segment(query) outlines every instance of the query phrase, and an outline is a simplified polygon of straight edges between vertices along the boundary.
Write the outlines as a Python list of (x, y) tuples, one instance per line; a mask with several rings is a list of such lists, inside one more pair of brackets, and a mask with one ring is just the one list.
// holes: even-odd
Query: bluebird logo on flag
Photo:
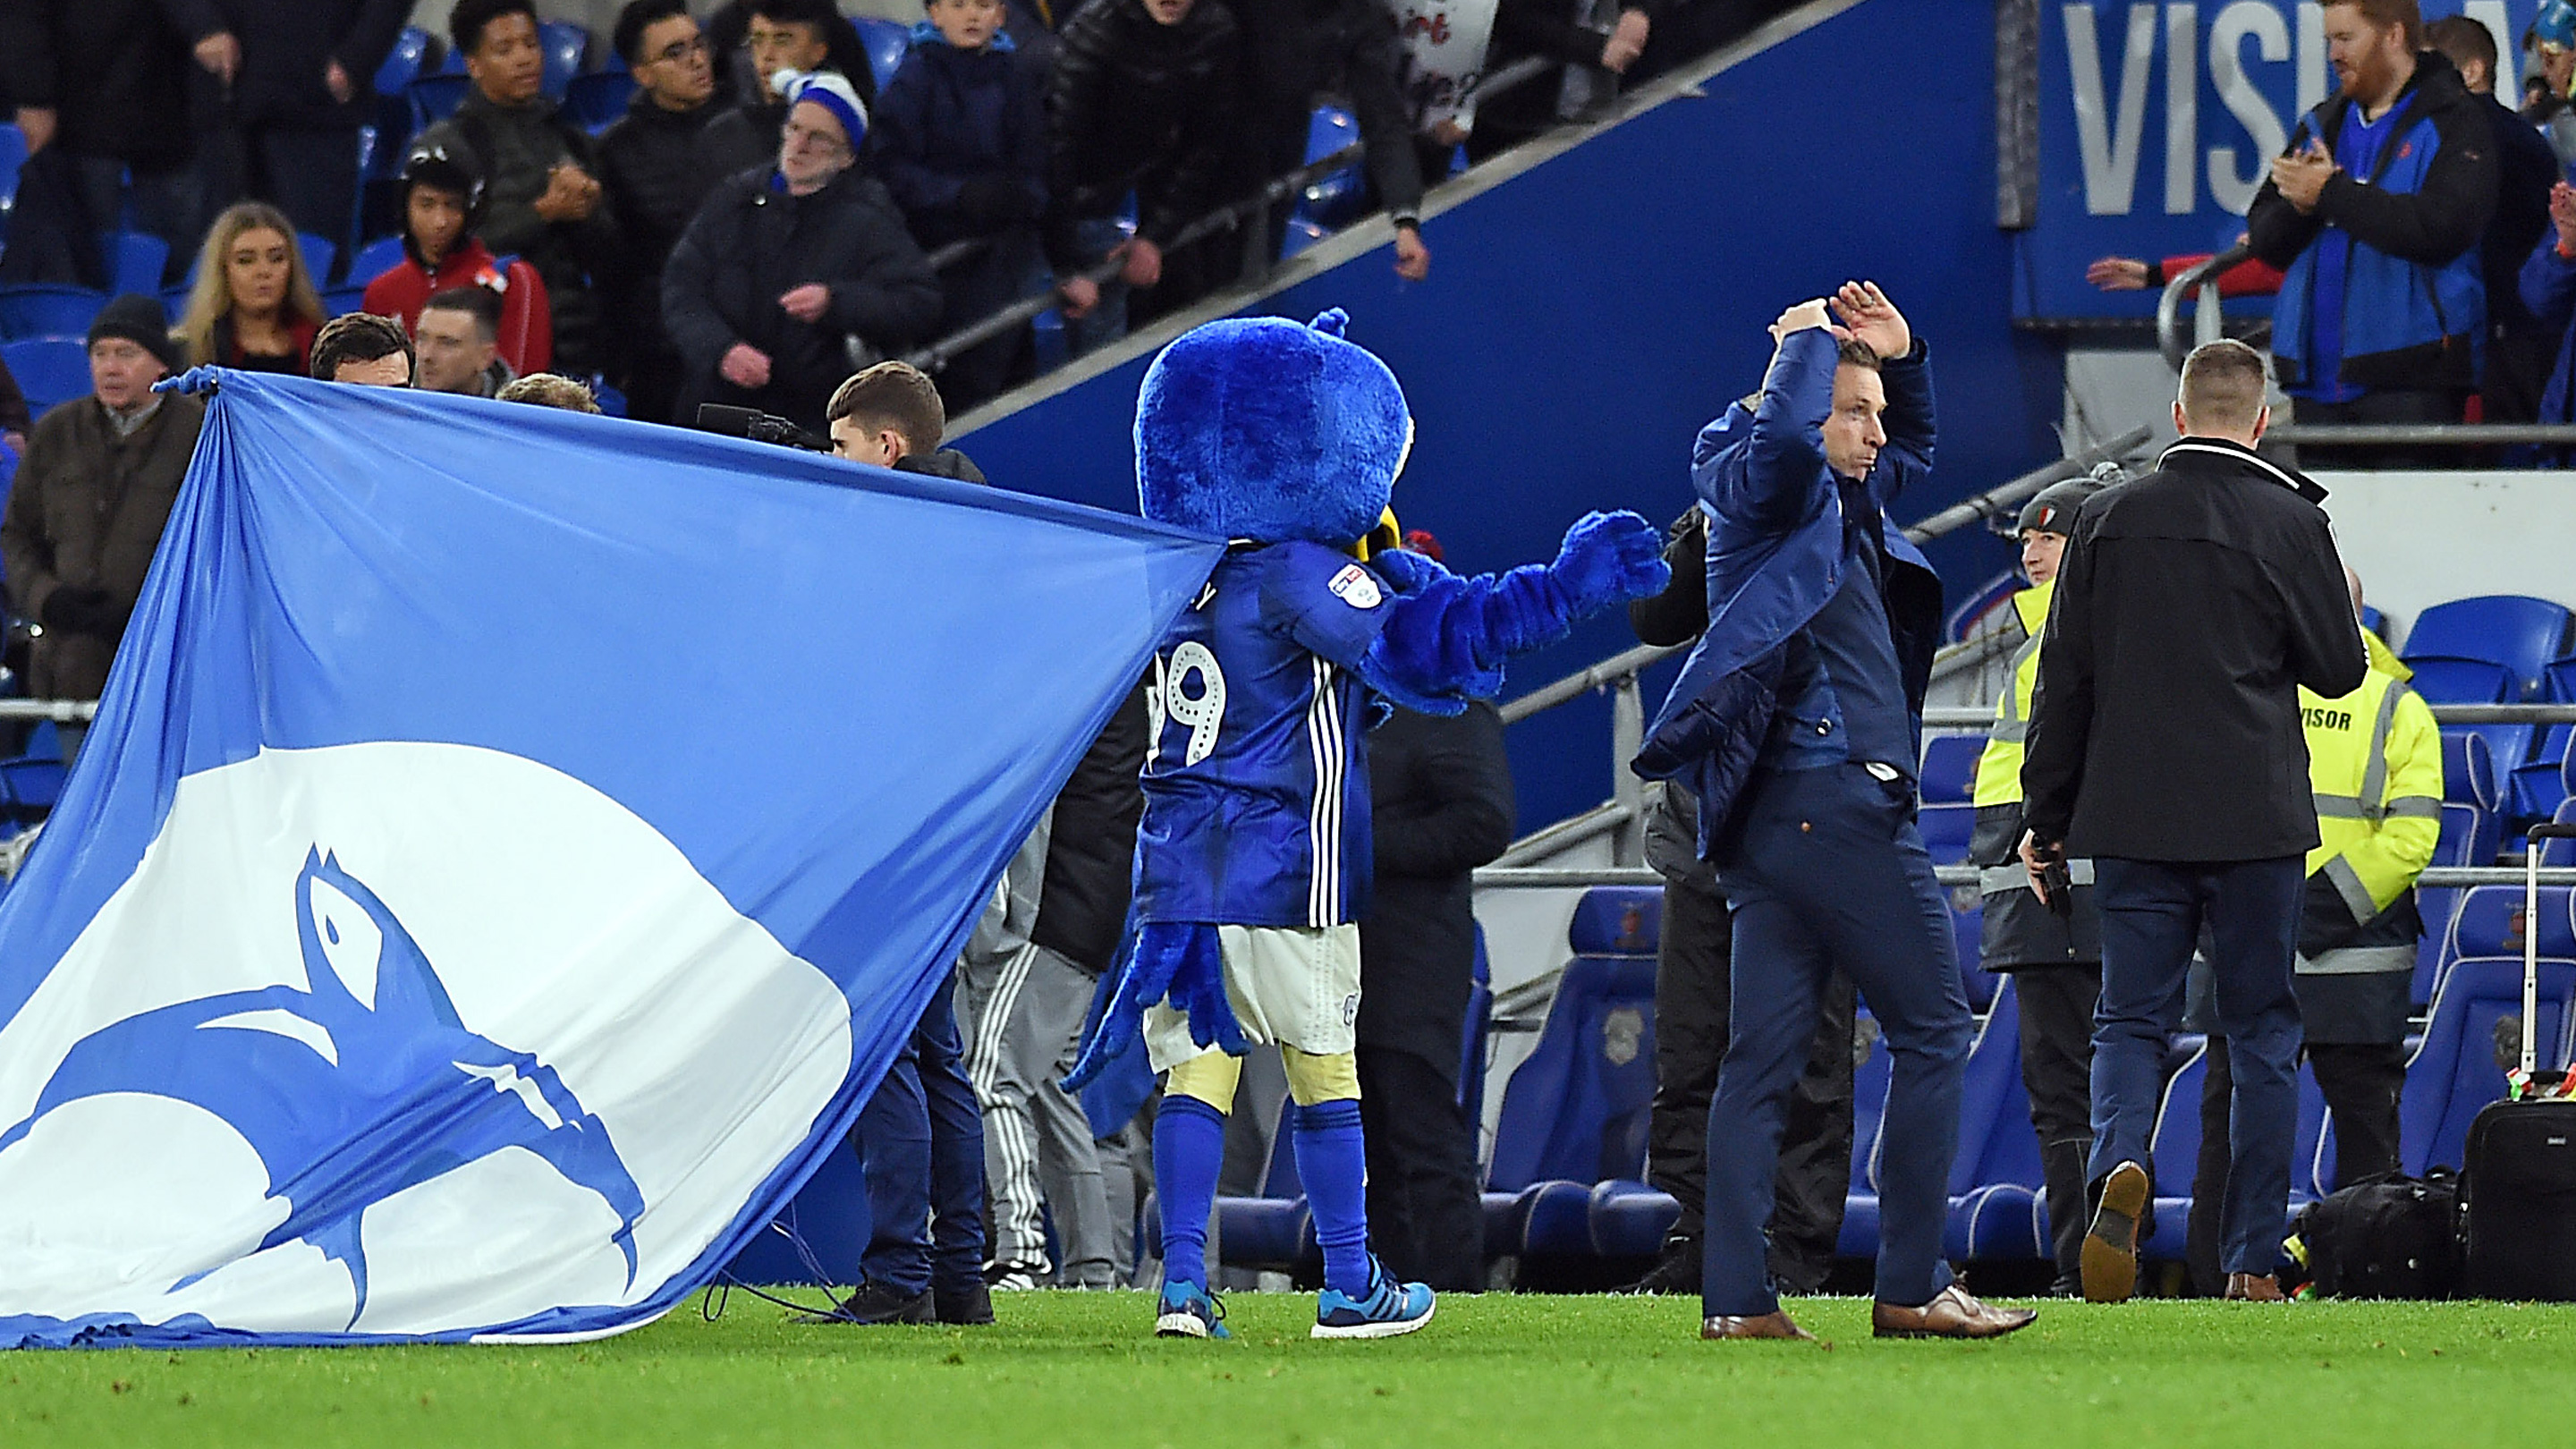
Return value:
[[(166, 1096), (205, 1108), (248, 1139), (288, 1206), (287, 1219), (263, 1238), (262, 1250), (301, 1238), (346, 1267), (356, 1293), (352, 1324), (366, 1305), (367, 1275), (357, 1204), (327, 1190), (299, 1198), (303, 1181), (349, 1181), (332, 1170), (333, 1128), (349, 1119), (380, 1114), (439, 1116), (448, 1149), (436, 1157), (412, 1158), (389, 1176), (357, 1175), (377, 1187), (399, 1191), (506, 1148), (532, 1151), (573, 1183), (597, 1193), (620, 1217), (615, 1240), (634, 1274), (633, 1228), (644, 1202), (602, 1125), (533, 1054), (511, 1051), (465, 1028), (421, 949), (378, 897), (331, 858), (312, 851), (297, 881), (293, 907), (307, 988), (279, 986), (202, 998), (126, 1018), (79, 1041), (46, 1084), (30, 1117), (0, 1133), (0, 1152), (25, 1136), (37, 1120), (68, 1102), (116, 1093)], [(294, 1104), (290, 1116), (265, 1115), (259, 1108), (274, 1097)], [(458, 1074), (439, 1090), (441, 1062)]]
[(959, 950), (996, 877), (1222, 553), (1223, 543), (1047, 500), (665, 428), (470, 399), (216, 372), (221, 386), (86, 743), (44, 833), (0, 903), (0, 1346), (582, 1340), (648, 1323), (712, 1279), (835, 1150)]

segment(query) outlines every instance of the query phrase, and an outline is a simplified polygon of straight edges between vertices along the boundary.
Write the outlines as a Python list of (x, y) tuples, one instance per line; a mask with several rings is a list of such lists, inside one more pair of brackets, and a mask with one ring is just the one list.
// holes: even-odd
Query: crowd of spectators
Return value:
[[(2550, 0), (2522, 39), (2525, 102), (2519, 112), (2496, 98), (2499, 38), (2474, 16), (2423, 22), (2417, 0), (2332, 0), (2322, 16), (2336, 90), (2304, 117), (2251, 204), (2241, 242), (2252, 256), (2219, 276), (2223, 296), (2276, 295), (2270, 344), (2274, 378), (2303, 424), (2576, 423), (2576, 193), (2563, 178), (2576, 159), (2576, 4)], [(2400, 446), (2305, 448), (2309, 465), (2446, 466), (2492, 454)], [(2160, 287), (2205, 255), (2152, 260), (2112, 256), (2091, 263), (2087, 280), (2107, 291)], [(2566, 449), (2520, 448), (2507, 453), (2516, 462), (2561, 463)]]
[[(1367, 200), (1393, 213), (1396, 271), (1419, 281), (1431, 268), (1419, 215), (1426, 180), (1446, 176), (1464, 140), (1479, 157), (1575, 111), (1592, 87), (1552, 72), (1496, 98), (1490, 136), (1427, 109), (1427, 86), (1388, 0), (932, 0), (882, 89), (859, 30), (830, 0), (729, 0), (700, 17), (685, 0), (634, 0), (600, 41), (636, 84), (624, 115), (595, 133), (548, 93), (546, 41), (532, 0), (455, 0), (439, 42), (465, 83), (453, 110), (405, 139), (373, 88), (414, 7), (405, 0), (16, 0), (0, 7), (0, 96), (30, 145), (0, 282), (98, 282), (97, 235), (139, 229), (168, 243), (167, 285), (195, 266), (182, 332), (188, 362), (303, 372), (328, 290), (364, 288), (359, 306), (416, 328), (437, 294), (472, 288), (498, 297), (497, 354), (512, 374), (548, 370), (614, 385), (629, 416), (687, 424), (705, 400), (763, 408), (818, 430), (831, 386), (855, 365), (906, 352), (1051, 290), (1078, 353), (1241, 278), (1247, 252), (1280, 255), (1290, 208), (1275, 205), (1251, 247), (1235, 225), (1191, 226), (1300, 165), (1318, 99), (1339, 98), (1358, 117)], [(1760, 0), (1640, 0), (1592, 21), (1562, 0), (1499, 0), (1491, 63), (1541, 54), (1597, 79), (1674, 64), (1785, 6)], [(1035, 372), (1034, 336), (1023, 325), (945, 359), (937, 381), (951, 410), (974, 406)], [(347, 276), (357, 241), (380, 229), (400, 239), (400, 261)], [(365, 180), (365, 144), (401, 148), (392, 187)], [(299, 236), (335, 244), (333, 275), (311, 276)]]

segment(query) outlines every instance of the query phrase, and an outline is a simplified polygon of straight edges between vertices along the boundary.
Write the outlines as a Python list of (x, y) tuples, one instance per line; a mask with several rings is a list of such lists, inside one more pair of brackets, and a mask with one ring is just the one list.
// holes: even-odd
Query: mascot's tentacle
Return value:
[(1216, 1046), (1235, 1056), (1250, 1050), (1226, 995), (1222, 956), (1216, 926), (1189, 922), (1144, 922), (1135, 927), (1125, 947), (1117, 982), (1063, 1086), (1077, 1092), (1134, 1044), (1146, 1008), (1165, 1001), (1188, 1016), (1193, 1039), (1202, 1047)]
[(1524, 565), (1500, 575), (1459, 576), (1420, 556), (1394, 553), (1373, 561), (1397, 594), (1384, 630), (1360, 667), (1368, 684), (1409, 708), (1440, 714), (1457, 714), (1469, 698), (1489, 697), (1500, 691), (1508, 658), (1565, 638), (1576, 620), (1619, 602), (1660, 592), (1670, 582), (1659, 531), (1634, 512), (1595, 513), (1579, 520), (1567, 534), (1556, 561), (1546, 566)]

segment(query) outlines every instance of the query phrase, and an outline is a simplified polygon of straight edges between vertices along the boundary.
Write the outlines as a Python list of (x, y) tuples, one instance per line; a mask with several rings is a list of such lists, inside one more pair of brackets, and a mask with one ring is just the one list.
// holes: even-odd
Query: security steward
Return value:
[(1783, 1311), (1765, 1259), (1786, 1104), (1810, 1056), (1820, 999), (1836, 969), (1851, 978), (1884, 1030), (1893, 1062), (1879, 1155), (1882, 1219), (1872, 1319), (1876, 1336), (1991, 1337), (2027, 1326), (2034, 1314), (1986, 1306), (1953, 1280), (1941, 1253), (1970, 1025), (1944, 898), (1916, 823), (1920, 712), (1939, 621), (1938, 575), (1885, 515), (1897, 492), (1929, 474), (1935, 435), (1930, 371), (1905, 319), (1874, 284), (1846, 283), (1835, 296), (1790, 307), (1771, 328), (1776, 350), (1754, 406), (1735, 405), (1700, 435), (1692, 486), (1710, 512), (1709, 623), (1634, 762), (1641, 775), (1683, 781), (1700, 807), (1700, 855), (1714, 863), (1732, 913), (1730, 1037), (1709, 1111), (1701, 1334), (1709, 1339), (1812, 1338)]
[(2221, 1258), (2230, 1297), (2276, 1298), (2297, 1113), (2295, 1073), (2301, 1033), (2291, 978), (2306, 876), (2302, 860), (2320, 844), (2301, 734), (2300, 686), (2338, 699), (2363, 685), (2367, 663), (2319, 487), (2253, 452), (2268, 424), (2263, 357), (2238, 341), (2206, 343), (2186, 360), (2173, 416), (2179, 437), (2148, 476), (2104, 490), (2082, 506), (2063, 560), (2045, 633), (2023, 774), (2030, 828), (2021, 848), (2038, 887), (2068, 883), (2057, 869), (2074, 856), (2094, 860), (2102, 946), (2103, 998), (2097, 1010), (2091, 1086), (2099, 1205), (2079, 1254), (2086, 1299), (2122, 1302), (2134, 1293), (2138, 1231), (2152, 1200), (2147, 1148), (2161, 1103), (2165, 1054), (2182, 1009), (2187, 968), (2205, 924), (2210, 935), (2217, 1010), (2231, 1056), (2235, 1129)]
[(2019, 1003), (2021, 1072), (2041, 1155), (2056, 1278), (2050, 1293), (2067, 1297), (2079, 1292), (2079, 1250), (2087, 1224), (2086, 1167), (2092, 1137), (2089, 1082), (2095, 1007), (2101, 990), (2100, 945), (2091, 860), (2069, 860), (2071, 910), (2063, 915), (2036, 896), (2016, 850), (2025, 827), (2021, 776), (2030, 702), (2036, 684), (2044, 629), (2066, 540), (2081, 503), (2100, 487), (2090, 479), (2074, 479), (2047, 488), (2026, 502), (2017, 519), (2022, 566), (2033, 585), (2012, 597), (2014, 619), (2026, 639), (2012, 656), (2012, 671), (1977, 769), (1972, 797), (1976, 812), (1969, 859), (1978, 868), (1982, 908), (1981, 962), (1988, 971), (2013, 975)]
[[(2377, 637), (2362, 633), (2371, 666), (2360, 690), (2332, 701), (2303, 689), (2299, 695), (2321, 843), (2307, 854), (2294, 980), (2308, 1059), (2332, 1115), (2336, 1145), (2334, 1186), (2347, 1186), (2400, 1169), (2400, 1097), (2417, 946), (2424, 929), (2414, 885), (2437, 849), (2444, 785), (2440, 733), (2427, 705), (2406, 684), (2412, 673)], [(2227, 1142), (2228, 1051), (2214, 1038), (2204, 1088), (2202, 1169), (2194, 1184), (2194, 1256), (2216, 1237), (2199, 1204), (2221, 1200), (2226, 1152), (2209, 1144)], [(2362, 601), (2359, 577), (2348, 574), (2356, 622)]]

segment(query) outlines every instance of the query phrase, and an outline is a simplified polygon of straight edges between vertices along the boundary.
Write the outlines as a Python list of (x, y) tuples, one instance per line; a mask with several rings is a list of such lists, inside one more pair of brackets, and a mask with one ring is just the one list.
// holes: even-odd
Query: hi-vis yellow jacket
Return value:
[(2434, 857), (2444, 786), (2440, 735), (2428, 708), (2405, 683), (2412, 673), (2376, 637), (2368, 637), (2371, 668), (2359, 691), (2330, 701), (2299, 691), (2321, 842), (2306, 858), (2309, 883), (2300, 932), (2301, 970), (2333, 973), (2412, 969), (2416, 921), (2409, 909), (2401, 932), (2370, 928), (2410, 902), (2413, 883)]
[(2021, 776), (2029, 714), (2036, 683), (2040, 650), (2054, 585), (2054, 580), (2016, 593), (2010, 601), (2028, 637), (2012, 657), (2012, 671), (1976, 773), (1971, 803), (1978, 807), (2021, 803), (2023, 798)]

